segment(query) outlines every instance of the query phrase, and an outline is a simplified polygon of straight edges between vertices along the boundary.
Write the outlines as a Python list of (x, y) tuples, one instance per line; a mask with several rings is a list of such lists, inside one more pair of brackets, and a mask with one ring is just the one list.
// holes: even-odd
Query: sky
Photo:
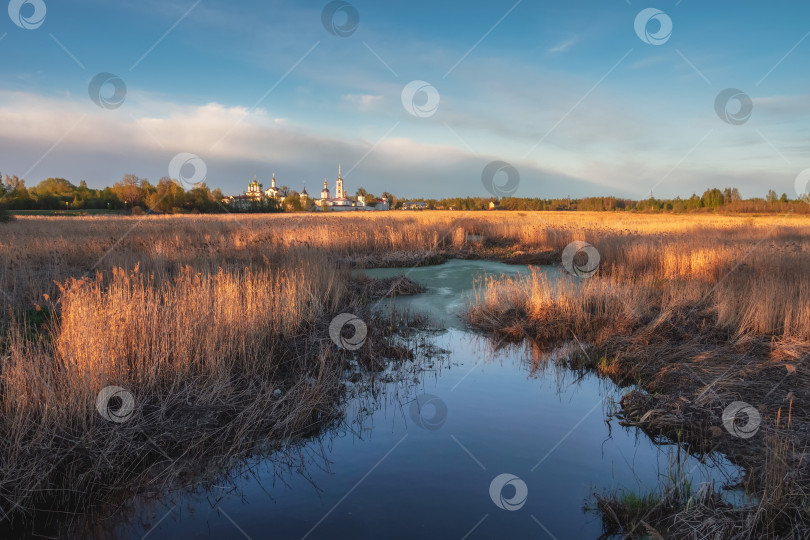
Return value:
[[(280, 185), (317, 194), (325, 178), (333, 191), (339, 163), (349, 194), (362, 187), (377, 195), (386, 190), (400, 197), (429, 197), (510, 195), (522, 197), (613, 196), (636, 198), (687, 196), (710, 187), (738, 187), (745, 197), (764, 196), (770, 188), (795, 198), (797, 177), (810, 166), (810, 3), (784, 0), (744, 2), (673, 0), (652, 3), (635, 0), (562, 1), (518, 0), (380, 2), (172, 0), (10, 0), (7, 18), (0, 15), (0, 173), (22, 176), (29, 187), (52, 176), (95, 187), (109, 186), (129, 172), (154, 182), (165, 176), (199, 179), (230, 194), (239, 194), (255, 175), (267, 188), (274, 173)], [(178, 171), (176, 155), (197, 156)]]

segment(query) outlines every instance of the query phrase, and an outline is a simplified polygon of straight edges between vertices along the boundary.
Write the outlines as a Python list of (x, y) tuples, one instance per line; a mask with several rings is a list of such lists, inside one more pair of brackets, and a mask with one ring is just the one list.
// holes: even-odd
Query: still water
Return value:
[[(160, 501), (140, 504), (135, 519), (119, 526), (118, 536), (129, 538), (232, 538), (313, 539), (364, 538), (373, 539), (526, 537), (559, 539), (596, 538), (602, 533), (598, 516), (582, 511), (592, 491), (622, 489), (648, 491), (659, 485), (677, 451), (672, 446), (656, 446), (638, 430), (622, 427), (608, 414), (622, 392), (609, 382), (587, 374), (583, 376), (555, 364), (554, 357), (526, 345), (494, 350), (491, 341), (467, 330), (456, 314), (465, 306), (474, 280), (484, 275), (528, 273), (528, 268), (485, 261), (456, 261), (407, 271), (409, 277), (427, 288), (427, 293), (395, 300), (395, 308), (427, 313), (447, 329), (430, 338), (450, 354), (407, 384), (389, 383), (391, 392), (373, 404), (363, 397), (350, 402), (346, 425), (305, 444), (283, 458), (266, 458), (238, 471), (222, 484), (192, 494), (182, 493)], [(720, 456), (712, 463), (701, 463), (680, 453), (681, 464), (697, 482), (713, 481), (720, 486), (740, 473)], [(387, 277), (404, 273), (400, 268), (367, 271), (370, 277)], [(384, 300), (377, 307), (383, 316), (393, 302)], [(541, 267), (553, 277), (564, 279), (555, 268)]]

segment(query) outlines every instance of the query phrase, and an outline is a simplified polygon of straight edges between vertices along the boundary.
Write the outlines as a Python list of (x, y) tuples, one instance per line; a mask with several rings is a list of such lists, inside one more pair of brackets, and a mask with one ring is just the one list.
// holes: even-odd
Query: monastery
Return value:
[[(390, 203), (386, 197), (382, 197), (375, 203), (368, 203), (364, 195), (357, 195), (356, 201), (347, 197), (344, 187), (340, 166), (335, 188), (335, 194), (333, 198), (325, 179), (319, 199), (313, 199), (316, 211), (363, 211), (390, 210)], [(257, 205), (262, 205), (271, 199), (283, 204), (286, 198), (282, 195), (276, 184), (275, 174), (273, 174), (270, 187), (264, 191), (263, 186), (254, 176), (253, 181), (249, 183), (246, 192), (242, 195), (230, 196), (223, 199), (224, 203), (240, 209), (249, 209)], [(300, 195), (302, 207), (307, 209), (309, 201), (309, 197), (305, 186)]]

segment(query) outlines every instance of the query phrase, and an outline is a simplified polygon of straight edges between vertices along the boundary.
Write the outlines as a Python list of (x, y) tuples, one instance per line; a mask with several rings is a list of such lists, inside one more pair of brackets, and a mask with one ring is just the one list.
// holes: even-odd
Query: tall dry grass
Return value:
[[(731, 510), (716, 493), (673, 506), (665, 496), (642, 513), (649, 522), (678, 538), (808, 537), (810, 525), (806, 517), (810, 468), (805, 458), (810, 439), (810, 350), (810, 221), (778, 217), (764, 220), (713, 219), (710, 223), (679, 220), (666, 223), (642, 223), (632, 232), (601, 227), (576, 232), (571, 238), (594, 244), (602, 259), (597, 275), (585, 280), (565, 274), (563, 280), (551, 280), (539, 269), (524, 277), (490, 278), (479, 284), (466, 316), (472, 325), (507, 339), (533, 338), (548, 346), (570, 341), (582, 346), (583, 358), (577, 359), (624, 384), (641, 386), (622, 398), (623, 414), (628, 424), (639, 426), (655, 439), (687, 440), (694, 449), (705, 454), (719, 449), (747, 471), (747, 487), (761, 498), (757, 506)], [(743, 401), (755, 406), (763, 418), (759, 433), (750, 439), (736, 437), (725, 429), (720, 415), (732, 401)], [(607, 511), (606, 519), (629, 536), (642, 536), (647, 528), (628, 529), (622, 512), (634, 513), (615, 498), (599, 507)], [(793, 420), (785, 427), (778, 418), (788, 410)]]
[[(5, 416), (22, 407), (47, 401), (61, 404), (63, 412), (73, 410), (64, 404), (79, 402), (82, 409), (107, 384), (149, 389), (194, 377), (209, 377), (213, 382), (226, 381), (236, 373), (251, 375), (264, 371), (274, 362), (274, 350), (283, 341), (302, 336), (303, 326), (334, 310), (346, 293), (346, 285), (325, 263), (322, 256), (289, 260), (273, 268), (204, 274), (185, 266), (173, 280), (167, 281), (142, 273), (138, 267), (129, 272), (116, 268), (106, 277), (99, 273), (93, 278), (69, 278), (62, 286), (48, 338), (32, 342), (16, 334), (1, 367), (4, 384)], [(53, 358), (44, 366), (32, 367), (30, 347), (49, 347)], [(53, 375), (30, 377), (31, 370), (51, 370)], [(49, 384), (59, 378), (59, 392)]]
[[(735, 217), (537, 213), (390, 212), (384, 213), (317, 215), (93, 217), (64, 218), (24, 217), (0, 227), (0, 508), (6, 517), (24, 515), (48, 501), (62, 507), (80, 500), (103, 500), (123, 485), (166, 486), (191, 474), (195, 460), (217, 455), (223, 462), (254, 445), (293, 438), (329, 419), (338, 400), (338, 366), (324, 326), (333, 314), (352, 305), (346, 265), (419, 264), (451, 256), (554, 260), (572, 240), (586, 240), (599, 248), (603, 261), (599, 276), (583, 283), (548, 283), (539, 272), (526, 281), (489, 282), (479, 292), (482, 301), (475, 315), (490, 326), (557, 339), (607, 340), (624, 328), (628, 331), (675, 332), (685, 319), (697, 333), (705, 316), (734, 336), (777, 340), (774, 358), (801, 359), (808, 341), (807, 280), (809, 223), (805, 220), (782, 217), (746, 218)], [(95, 396), (107, 383), (125, 387), (135, 395), (136, 413), (124, 424), (112, 425), (95, 412)], [(506, 311), (523, 313), (523, 320), (503, 322)], [(683, 317), (693, 309), (700, 317)]]
[[(70, 278), (59, 285), (59, 297), (52, 302), (53, 316), (39, 331), (25, 323), (14, 323), (7, 329), (0, 361), (0, 433), (0, 506), (6, 519), (23, 518), (41, 508), (80, 510), (101, 501), (110, 504), (141, 490), (161, 490), (180, 482), (202, 463), (226, 463), (260, 445), (301, 438), (337, 415), (340, 363), (335, 360), (322, 319), (347, 302), (345, 276), (331, 268), (321, 254), (291, 254), (283, 261), (256, 268), (206, 273), (183, 267), (172, 279), (143, 273), (137, 265), (130, 271), (118, 269), (89, 278)], [(98, 391), (109, 385), (122, 387), (134, 395), (135, 408), (130, 419), (113, 425), (96, 411)]]
[[(746, 253), (751, 244), (741, 243), (735, 246), (719, 246), (713, 249), (702, 245), (700, 240), (679, 239), (654, 247), (643, 244), (643, 240), (628, 238), (623, 249), (615, 239), (596, 243), (603, 261), (597, 276), (587, 280), (567, 279), (561, 282), (549, 280), (544, 272), (533, 271), (531, 275), (504, 279), (490, 278), (475, 292), (472, 315), (496, 321), (498, 314), (519, 308), (530, 320), (555, 325), (564, 324), (581, 331), (603, 320), (615, 321), (629, 319), (636, 325), (645, 324), (652, 317), (685, 309), (711, 309), (718, 326), (740, 336), (758, 336), (786, 340), (810, 341), (810, 273), (810, 226), (803, 249), (792, 252), (775, 243)], [(556, 330), (547, 330), (549, 336), (557, 334)]]
[(712, 249), (731, 243), (744, 244), (779, 225), (795, 234), (806, 234), (806, 219), (777, 217), (622, 215), (604, 213), (504, 212), (476, 213), (454, 212), (383, 212), (313, 215), (164, 216), (134, 217), (21, 217), (14, 222), (3, 224), (0, 240), (0, 285), (3, 301), (28, 307), (42, 300), (42, 294), (57, 295), (58, 289), (54, 282), (119, 267), (132, 270), (139, 263), (142, 272), (170, 278), (183, 265), (205, 272), (216, 272), (220, 268), (239, 268), (277, 258), (291, 248), (317, 249), (335, 257), (356, 257), (393, 252), (415, 252), (414, 262), (428, 252), (456, 251), (470, 246), (469, 234), (479, 234), (494, 242), (523, 250), (560, 252), (572, 240), (584, 239), (599, 247), (606, 260), (635, 259), (634, 267), (648, 264), (649, 256), (664, 239), (681, 239)]

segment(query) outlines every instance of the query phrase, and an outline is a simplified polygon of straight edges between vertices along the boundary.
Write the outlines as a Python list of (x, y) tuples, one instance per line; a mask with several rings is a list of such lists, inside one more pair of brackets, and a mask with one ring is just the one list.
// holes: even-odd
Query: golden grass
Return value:
[[(643, 266), (662, 239), (680, 238), (713, 251), (732, 241), (741, 246), (764, 236), (774, 227), (800, 235), (808, 233), (808, 218), (768, 216), (761, 218), (705, 215), (681, 216), (595, 213), (513, 212), (468, 213), (460, 212), (384, 212), (317, 215), (157, 216), (143, 217), (22, 217), (3, 226), (0, 242), (0, 288), (17, 303), (30, 304), (41, 301), (41, 294), (57, 295), (55, 282), (99, 269), (106, 272), (115, 267), (131, 269), (140, 262), (142, 272), (169, 276), (184, 264), (198, 271), (215, 272), (222, 267), (242, 267), (262, 262), (289, 248), (306, 247), (344, 256), (376, 253), (457, 249), (469, 244), (466, 233), (476, 233), (526, 249), (560, 251), (573, 240), (586, 240), (598, 247), (608, 261), (622, 249), (621, 259)], [(694, 261), (679, 260), (687, 254), (682, 253), (667, 263), (670, 272), (682, 272), (693, 265), (710, 267), (712, 254), (694, 255)], [(631, 234), (634, 240), (657, 239), (653, 242), (625, 241)]]
[[(227, 456), (248, 450), (254, 442), (297, 437), (333, 412), (340, 381), (325, 327), (330, 317), (352, 303), (346, 265), (418, 264), (452, 256), (554, 261), (572, 240), (584, 240), (596, 246), (603, 260), (598, 275), (586, 281), (551, 283), (538, 271), (526, 279), (488, 281), (477, 293), (480, 303), (470, 316), (481, 327), (551, 340), (578, 339), (627, 347), (626, 358), (642, 359), (643, 344), (669, 337), (711, 339), (717, 350), (700, 350), (703, 367), (754, 337), (756, 359), (764, 346), (765, 362), (798, 363), (810, 349), (810, 219), (787, 216), (747, 217), (700, 215), (678, 216), (594, 213), (452, 212), (383, 212), (366, 214), (24, 218), (0, 225), (0, 421), (1, 507), (9, 516), (37, 508), (44, 500), (82, 494), (89, 501), (106, 497), (115, 485), (153, 482), (150, 472), (166, 453), (173, 459), (204, 455)], [(130, 389), (136, 397), (137, 412), (129, 422), (113, 427), (94, 410), (97, 391), (109, 383)], [(652, 377), (662, 390), (669, 372), (661, 371), (659, 380), (641, 368), (623, 372)], [(183, 476), (181, 469), (161, 476), (161, 484)], [(634, 337), (633, 343), (617, 343), (623, 332)], [(721, 330), (737, 341), (718, 342)], [(797, 367), (796, 380), (805, 381), (804, 367)], [(285, 390), (282, 399), (273, 396), (277, 387)]]
[[(722, 219), (706, 222), (687, 218), (667, 223), (640, 223), (632, 232), (604, 230), (605, 222), (575, 238), (595, 245), (602, 259), (598, 273), (587, 280), (566, 275), (563, 280), (551, 280), (538, 269), (527, 276), (485, 280), (477, 289), (466, 316), (472, 325), (507, 339), (532, 338), (548, 346), (570, 341), (585, 344), (584, 355), (593, 368), (623, 384), (639, 384), (646, 392), (632, 391), (621, 400), (626, 421), (652, 434), (680, 441), (682, 436), (700, 452), (722, 451), (748, 471), (747, 486), (762, 499), (758, 507), (732, 511), (713, 494), (684, 505), (669, 505), (666, 495), (646, 513), (647, 522), (666, 527), (677, 538), (784, 536), (806, 537), (810, 530), (806, 514), (810, 468), (804, 456), (810, 444), (810, 370), (805, 364), (810, 355), (810, 224), (806, 219), (783, 218), (746, 220)], [(721, 413), (733, 401), (745, 401), (758, 409), (764, 418), (759, 434), (750, 439), (737, 438), (722, 428)], [(626, 534), (640, 536), (645, 530), (628, 530), (620, 501), (600, 499), (603, 514)], [(794, 425), (779, 425), (779, 416), (789, 409)]]
[[(0, 360), (1, 401), (0, 438), (0, 503), (7, 518), (47, 506), (80, 509), (102, 501), (109, 504), (140, 490), (173, 486), (202, 463), (227, 463), (258, 445), (298, 439), (335, 417), (341, 367), (328, 344), (321, 319), (346, 301), (346, 285), (321, 256), (314, 254), (303, 259), (293, 256), (264, 268), (203, 273), (184, 267), (170, 280), (140, 272), (114, 269), (107, 275), (66, 280), (54, 305), (54, 314), (36, 334), (30, 325), (14, 323), (8, 329)], [(119, 425), (112, 424), (95, 411), (98, 392), (110, 384), (130, 390), (136, 401), (132, 417)]]

